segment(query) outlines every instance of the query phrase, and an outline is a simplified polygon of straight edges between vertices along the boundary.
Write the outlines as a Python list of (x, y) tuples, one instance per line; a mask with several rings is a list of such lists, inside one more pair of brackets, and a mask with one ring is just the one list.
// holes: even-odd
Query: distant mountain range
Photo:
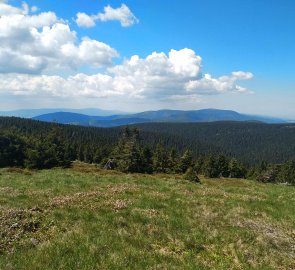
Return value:
[(60, 112), (67, 112), (79, 114), (83, 114), (93, 116), (99, 115), (100, 116), (107, 116), (117, 114), (126, 114), (121, 111), (117, 111), (105, 110), (93, 108), (78, 109), (60, 108), (46, 108), (42, 109), (25, 109), (6, 111), (0, 111), (0, 116), (10, 116), (26, 118), (32, 118), (40, 115), (53, 113)]
[(193, 110), (189, 111), (173, 110), (167, 110), (149, 111), (127, 115), (123, 114), (105, 115), (96, 116), (71, 112), (58, 112), (48, 113), (32, 117), (35, 120), (50, 122), (55, 122), (63, 124), (69, 124), (86, 126), (105, 127), (113, 127), (122, 125), (155, 122), (168, 122), (189, 123), (204, 122), (227, 121), (247, 121), (252, 122), (275, 123), (286, 123), (285, 119), (252, 115), (241, 114), (237, 112), (229, 110), (204, 109), (202, 110)]

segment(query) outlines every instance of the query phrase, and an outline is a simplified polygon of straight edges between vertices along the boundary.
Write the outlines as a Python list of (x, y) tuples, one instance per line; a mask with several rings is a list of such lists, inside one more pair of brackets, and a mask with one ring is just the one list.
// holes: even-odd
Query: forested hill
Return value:
[[(57, 129), (60, 137), (64, 141), (75, 151), (82, 152), (83, 155), (90, 155), (94, 156), (96, 151), (100, 152), (100, 155), (107, 156), (114, 146), (118, 141), (124, 126), (112, 128), (87, 127), (72, 125), (66, 125), (54, 123), (50, 123), (33, 120), (14, 117), (0, 117), (0, 132), (11, 132), (14, 134), (18, 134), (32, 137), (33, 138), (45, 137), (52, 129)], [(161, 133), (145, 131), (140, 134), (142, 144), (155, 148), (158, 144), (162, 144), (165, 148), (170, 149), (175, 148), (177, 151), (182, 152), (186, 150), (189, 145), (183, 138), (176, 134), (172, 134), (166, 135)], [(194, 146), (192, 151), (195, 156), (213, 153), (211, 154), (223, 153), (223, 149), (217, 147), (204, 142), (200, 142), (194, 139), (193, 144)]]
[[(159, 142), (168, 149), (174, 148), (180, 152), (186, 149), (190, 149), (196, 157), (202, 155), (223, 153), (228, 156), (233, 156), (246, 163), (253, 164), (263, 160), (275, 163), (279, 163), (291, 159), (295, 159), (295, 124), (267, 124), (248, 122), (213, 122), (211, 123), (148, 123), (134, 125), (141, 130), (141, 143), (149, 145), (153, 149)], [(97, 155), (101, 158), (108, 155), (110, 150), (117, 142), (123, 127), (111, 128), (104, 128), (86, 127), (48, 123), (25, 119), (11, 117), (0, 117), (0, 134), (8, 132), (32, 137), (32, 139), (47, 135), (53, 128), (58, 128), (58, 133), (61, 139), (65, 141), (76, 155), (88, 155), (90, 159)]]
[(295, 159), (295, 124), (269, 124), (250, 122), (214, 122), (212, 123), (148, 123), (135, 125), (143, 131), (159, 134), (166, 136), (170, 135), (181, 137), (186, 143), (190, 149), (194, 149), (194, 141), (199, 141), (202, 143), (209, 144), (214, 147), (222, 149), (226, 153), (247, 162), (253, 163), (265, 160), (274, 163), (279, 163), (288, 159)]

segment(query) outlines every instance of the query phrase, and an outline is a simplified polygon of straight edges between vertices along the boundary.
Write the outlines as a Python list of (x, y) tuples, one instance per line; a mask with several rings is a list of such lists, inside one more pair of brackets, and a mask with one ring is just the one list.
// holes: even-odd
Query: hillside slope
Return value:
[(194, 141), (199, 141), (203, 143), (209, 144), (222, 149), (226, 153), (231, 154), (247, 162), (254, 164), (263, 160), (269, 161), (275, 163), (279, 163), (290, 158), (295, 159), (295, 124), (271, 124), (244, 122), (214, 122), (212, 123), (149, 123), (136, 125), (141, 131), (159, 134), (163, 134), (163, 136), (177, 136), (185, 141), (187, 146), (194, 151), (196, 151)]
[(16, 269), (45, 270), (65, 269), (187, 269), (214, 269), (218, 270), (235, 269), (294, 269), (294, 251), (295, 210), (293, 206), (294, 188), (285, 186), (261, 184), (246, 180), (208, 180), (201, 178), (202, 185), (196, 185), (174, 175), (130, 175), (101, 171), (94, 167), (78, 163), (71, 169), (58, 169), (36, 172), (26, 171), (0, 170), (0, 192), (1, 198), (0, 221), (0, 270)]
[[(280, 163), (290, 159), (295, 159), (295, 124), (269, 124), (242, 122), (214, 122), (210, 123), (155, 123), (135, 124), (141, 131), (141, 137), (142, 143), (151, 146), (153, 150), (159, 142), (169, 149), (174, 148), (181, 152), (189, 148), (195, 156), (223, 153), (229, 156), (234, 156), (240, 160), (253, 165), (263, 160), (275, 163)], [(48, 123), (25, 119), (4, 117), (0, 117), (0, 131), (11, 130), (17, 130), (23, 134), (29, 134), (33, 136), (39, 136), (42, 134), (48, 134), (48, 131), (57, 126), (60, 134), (64, 140), (77, 150), (82, 146), (86, 146), (91, 149), (109, 149), (117, 142), (123, 127), (109, 128), (86, 127), (69, 125), (59, 125), (52, 123)]]

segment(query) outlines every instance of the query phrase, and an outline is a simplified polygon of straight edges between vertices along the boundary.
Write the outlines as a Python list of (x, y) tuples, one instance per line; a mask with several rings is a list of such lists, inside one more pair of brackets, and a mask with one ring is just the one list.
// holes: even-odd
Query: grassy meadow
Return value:
[(202, 184), (191, 183), (176, 175), (155, 175), (123, 174), (112, 171), (103, 171), (91, 165), (76, 163), (73, 168), (32, 171), (17, 169), (0, 169), (0, 270), (22, 269), (137, 269), (295, 269), (295, 188), (290, 186), (259, 183), (247, 180), (225, 179), (201, 179)]

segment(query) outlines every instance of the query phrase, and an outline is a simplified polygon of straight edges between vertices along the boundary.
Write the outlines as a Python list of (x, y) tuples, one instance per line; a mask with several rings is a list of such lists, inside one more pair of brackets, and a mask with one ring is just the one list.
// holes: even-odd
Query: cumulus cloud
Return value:
[(135, 16), (125, 4), (122, 4), (120, 8), (115, 9), (110, 6), (106, 6), (104, 9), (104, 13), (99, 13), (97, 16), (99, 20), (103, 21), (107, 21), (116, 20), (120, 22), (123, 27), (127, 27), (132, 25), (136, 23), (138, 23), (138, 19)]
[(185, 89), (189, 92), (196, 92), (199, 94), (203, 94), (208, 95), (221, 93), (228, 92), (247, 92), (247, 89), (240, 86), (236, 84), (237, 81), (242, 80), (248, 80), (252, 78), (253, 74), (249, 72), (244, 72), (241, 71), (237, 72), (232, 72), (232, 74), (228, 76), (222, 76), (218, 78), (214, 78), (209, 74), (205, 74), (201, 79), (197, 80), (191, 80), (185, 84)]
[(8, 4), (7, 1), (3, 0), (1, 1), (0, 2), (0, 16), (6, 15), (21, 14), (28, 14), (29, 10), (29, 7), (27, 3), (23, 2), (21, 7), (15, 7)]
[(100, 13), (96, 15), (88, 15), (85, 13), (80, 12), (78, 13), (77, 14), (76, 22), (78, 26), (83, 27), (91, 27), (95, 26), (96, 21), (99, 20), (104, 22), (109, 21), (119, 21), (121, 25), (121, 26), (126, 27), (132, 26), (133, 25), (139, 22), (139, 21), (136, 17), (131, 11), (125, 4), (122, 4), (121, 7), (117, 8), (112, 8), (112, 7), (108, 5), (109, 6), (104, 7), (104, 12)]
[(62, 97), (82, 96), (95, 97), (102, 97), (120, 95), (116, 88), (113, 85), (113, 80), (110, 76), (102, 74), (91, 75), (91, 76), (84, 74), (78, 74), (64, 78), (60, 76), (56, 76), (40, 75), (36, 76), (25, 74), (9, 74), (8, 76), (0, 75), (1, 80), (0, 85), (0, 92), (10, 91), (15, 95), (27, 95), (31, 96), (36, 95)]
[[(247, 89), (237, 83), (242, 80), (249, 80), (253, 77), (252, 73), (240, 71), (233, 72), (228, 75), (216, 78), (209, 74), (202, 74), (202, 59), (192, 49), (186, 48), (179, 50), (171, 49), (169, 53), (159, 52), (153, 52), (144, 58), (134, 55), (120, 64), (113, 66), (112, 59), (120, 55), (115, 49), (102, 42), (85, 37), (80, 39), (76, 32), (72, 30), (67, 22), (57, 17), (54, 12), (45, 12), (30, 14), (31, 8), (25, 3), (20, 7), (13, 7), (6, 1), (0, 0), (0, 10), (2, 14), (0, 18), (0, 94), (5, 95), (38, 97), (63, 97), (67, 98), (76, 97), (92, 97), (96, 98), (113, 97), (120, 97), (120, 100), (146, 99), (164, 102), (169, 101), (174, 102), (199, 101), (201, 96), (222, 94), (230, 92), (237, 93), (247, 92)], [(119, 20), (123, 26), (128, 26), (138, 21), (126, 5), (122, 5), (119, 9), (114, 9), (109, 6), (94, 18), (83, 13), (77, 15), (78, 24), (89, 27), (95, 24), (95, 20)], [(54, 74), (61, 68), (68, 68), (75, 70), (82, 66), (100, 68), (100, 73), (90, 75), (81, 73), (66, 77), (58, 75), (43, 75), (47, 73)]]
[(84, 13), (79, 12), (78, 14), (77, 12), (77, 15), (76, 22), (78, 26), (82, 27), (91, 28), (89, 27), (94, 27), (95, 25), (95, 20), (96, 20), (94, 16), (90, 16)]
[(161, 53), (154, 52), (144, 59), (143, 59), (136, 55), (127, 60), (122, 64), (114, 67), (108, 70), (117, 78), (124, 82), (125, 85), (129, 85), (135, 96), (163, 97), (178, 94), (179, 92), (183, 92), (185, 83), (189, 80), (199, 76), (201, 68), (201, 57), (196, 55), (194, 51), (190, 49), (183, 49), (178, 51), (174, 50), (171, 50), (168, 55)]
[(0, 5), (5, 5), (11, 7), (11, 10), (5, 9), (7, 14), (0, 16), (0, 72), (5, 73), (15, 72), (32, 73), (40, 73), (46, 69), (63, 68), (77, 68), (84, 65), (96, 67), (105, 67), (111, 65), (113, 57), (118, 57), (117, 51), (106, 44), (98, 41), (87, 38), (83, 38), (80, 42), (75, 32), (72, 31), (67, 23), (57, 18), (56, 14), (52, 12), (44, 12), (34, 15), (28, 14), (29, 7), (24, 2), (23, 9), (15, 8), (5, 3)]
[[(200, 56), (196, 55), (194, 51), (190, 49), (183, 49), (181, 50), (171, 50), (168, 55), (155, 52), (142, 59), (136, 55), (125, 61), (121, 64), (108, 69), (108, 72), (91, 75), (79, 74), (65, 78), (58, 76), (48, 76), (44, 75), (40, 76), (24, 75), (2, 75), (0, 78), (0, 91), (9, 91), (15, 95), (34, 95), (39, 94), (64, 97), (78, 96), (91, 97), (110, 97), (119, 96), (127, 98), (144, 98), (160, 100), (177, 100), (182, 101), (186, 99), (199, 101), (201, 95), (216, 94), (220, 94), (228, 92), (244, 92), (247, 90), (236, 84), (237, 81), (251, 79), (253, 74), (245, 72), (234, 72), (228, 76), (223, 76), (218, 78), (214, 78), (208, 74), (202, 75), (201, 70), (202, 61)], [(87, 41), (85, 39), (85, 51), (89, 51)]]

